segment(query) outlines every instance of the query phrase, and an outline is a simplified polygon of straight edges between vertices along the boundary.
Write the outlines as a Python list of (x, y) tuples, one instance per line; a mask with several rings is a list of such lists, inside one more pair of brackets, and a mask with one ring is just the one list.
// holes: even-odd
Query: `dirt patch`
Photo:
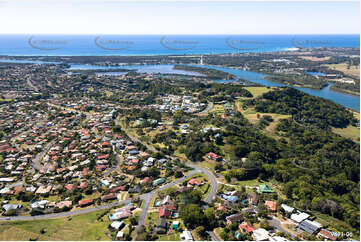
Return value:
[(300, 58), (307, 60), (314, 61), (325, 61), (330, 59), (329, 55), (328, 57), (322, 57), (306, 56), (301, 56)]

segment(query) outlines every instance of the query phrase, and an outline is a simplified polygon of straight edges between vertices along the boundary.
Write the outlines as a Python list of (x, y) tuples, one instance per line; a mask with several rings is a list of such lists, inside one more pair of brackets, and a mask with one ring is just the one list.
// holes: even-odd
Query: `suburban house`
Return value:
[(165, 178), (159, 178), (153, 181), (153, 186), (157, 186), (161, 184), (165, 183), (166, 179), (165, 181)]
[(324, 238), (328, 240), (336, 241), (337, 239), (337, 237), (335, 236), (329, 231), (325, 229), (321, 229), (319, 233), (318, 234), (319, 237)]
[(6, 204), (2, 206), (3, 210), (6, 212), (10, 211), (11, 210), (17, 210), (23, 207), (22, 206), (21, 204)]
[(269, 232), (266, 230), (262, 228), (257, 228), (259, 229), (254, 230), (252, 234), (253, 238), (257, 241), (268, 241), (270, 237)]
[(111, 193), (101, 196), (101, 200), (104, 201), (114, 200), (118, 198), (117, 197), (114, 193)]
[(290, 213), (292, 213), (294, 210), (294, 208), (289, 206), (285, 204), (281, 204), (281, 206), (285, 212)]
[(265, 201), (265, 205), (267, 208), (269, 210), (273, 212), (277, 211), (277, 203), (273, 201), (267, 201), (269, 200)]
[(172, 214), (172, 211), (169, 209), (164, 207), (160, 207), (162, 208), (159, 208), (159, 217), (162, 218), (170, 218)]
[(92, 204), (93, 204), (93, 199), (89, 199), (91, 198), (87, 199), (84, 199), (79, 201), (78, 204), (81, 208), (82, 207), (88, 206)]
[(124, 221), (114, 221), (114, 223), (113, 221), (111, 225), (110, 223), (110, 228), (114, 230), (119, 231), (122, 226), (124, 225)]
[(291, 220), (296, 221), (294, 222), (300, 223), (306, 219), (310, 217), (310, 215), (306, 213), (298, 211), (295, 213), (294, 213), (290, 216)]
[(212, 152), (210, 152), (206, 154), (207, 157), (212, 160), (217, 161), (221, 161), (222, 159), (222, 157)]
[(197, 185), (195, 186), (199, 186), (203, 185), (203, 182), (200, 181), (194, 178), (194, 179), (189, 180), (188, 184), (193, 186)]
[(190, 232), (191, 231), (185, 230), (180, 234), (180, 237), (183, 242), (184, 241), (193, 241), (193, 238)]
[(274, 192), (269, 186), (265, 184), (261, 184), (261, 186), (260, 184), (257, 190), (258, 193), (272, 193)]
[(227, 196), (229, 195), (222, 194), (221, 197), (227, 201), (233, 203), (237, 202), (238, 200), (238, 196)]
[(231, 215), (230, 215), (226, 217), (226, 221), (227, 225), (230, 225), (234, 223), (238, 223), (244, 220), (243, 216), (240, 214), (233, 214)]
[(247, 195), (248, 201), (248, 203), (251, 205), (257, 205), (258, 203), (258, 194), (254, 193), (250, 193)]
[(239, 229), (244, 232), (251, 233), (256, 229), (247, 222), (243, 222), (239, 225)]

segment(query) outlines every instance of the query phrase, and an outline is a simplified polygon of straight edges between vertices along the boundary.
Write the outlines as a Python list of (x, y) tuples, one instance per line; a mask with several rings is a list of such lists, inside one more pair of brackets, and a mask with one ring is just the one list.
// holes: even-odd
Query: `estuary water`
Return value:
[[(136, 70), (141, 73), (170, 74), (177, 74), (203, 76), (199, 73), (181, 70), (177, 70), (173, 69), (174, 65), (169, 64), (159, 65), (134, 65), (112, 66), (83, 65), (83, 64), (71, 64), (70, 68), (66, 69), (70, 71), (78, 69), (83, 69), (90, 70), (88, 69), (101, 70), (108, 69), (110, 73), (114, 69), (120, 68)], [(303, 92), (307, 93), (311, 95), (320, 97), (328, 99), (345, 107), (349, 108), (358, 112), (360, 112), (360, 97), (356, 96), (333, 91), (329, 88), (334, 84), (329, 84), (328, 86), (320, 90), (310, 89), (311, 88), (298, 87), (292, 86), (295, 88)], [(242, 79), (265, 86), (271, 87), (278, 86), (278, 87), (286, 85), (279, 83), (268, 80), (265, 79), (265, 75), (260, 73), (249, 71), (232, 68), (222, 67), (218, 66), (198, 65), (192, 65), (195, 66), (204, 67), (222, 71), (226, 72), (235, 76)], [(0, 62), (25, 63), (48, 64), (58, 64), (54, 62), (35, 61), (29, 60), (26, 61), (22, 60), (12, 60), (0, 59)], [(227, 80), (228, 83), (233, 80)], [(107, 72), (103, 73), (103, 75)]]

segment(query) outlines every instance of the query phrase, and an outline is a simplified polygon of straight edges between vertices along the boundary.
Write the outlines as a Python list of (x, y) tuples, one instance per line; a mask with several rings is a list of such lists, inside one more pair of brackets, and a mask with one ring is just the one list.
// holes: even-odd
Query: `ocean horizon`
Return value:
[(320, 35), (60, 35), (56, 35), (4, 34), (0, 36), (0, 56), (120, 56), (163, 55), (222, 54), (262, 52), (291, 51), (299, 48), (318, 47), (360, 47), (360, 34)]

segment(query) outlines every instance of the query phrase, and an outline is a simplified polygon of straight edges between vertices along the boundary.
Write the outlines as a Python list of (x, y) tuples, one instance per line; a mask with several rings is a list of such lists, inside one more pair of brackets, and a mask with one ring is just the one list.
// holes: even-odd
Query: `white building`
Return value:
[(184, 241), (193, 241), (193, 238), (190, 232), (191, 231), (185, 230), (180, 234), (180, 237), (183, 242)]
[(281, 204), (281, 206), (286, 212), (291, 213), (294, 211), (294, 208), (289, 206), (285, 204)]
[(290, 241), (285, 238), (280, 236), (273, 236), (275, 237), (271, 237), (270, 240), (271, 241), (279, 242)]
[(297, 213), (292, 214), (290, 218), (292, 219), (290, 220), (296, 221), (294, 222), (300, 223), (309, 217), (310, 217), (310, 215), (306, 213), (298, 211), (297, 212)]
[(124, 223), (123, 221), (118, 222), (120, 221), (115, 221), (110, 225), (111, 227), (112, 228), (116, 230), (119, 230)]
[(270, 239), (269, 232), (266, 230), (262, 228), (260, 228), (253, 231), (253, 238), (257, 241), (268, 241)]

